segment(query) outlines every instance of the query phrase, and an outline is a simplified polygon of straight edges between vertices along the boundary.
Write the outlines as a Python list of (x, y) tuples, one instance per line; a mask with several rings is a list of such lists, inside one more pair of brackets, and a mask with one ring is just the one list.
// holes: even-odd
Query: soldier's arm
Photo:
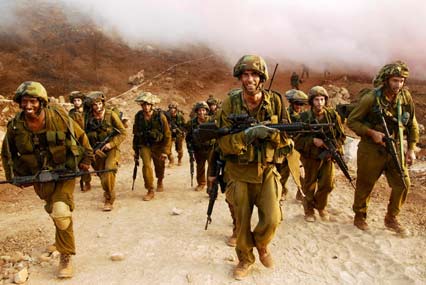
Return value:
[(407, 125), (407, 138), (408, 150), (414, 150), (415, 146), (419, 141), (419, 128), (417, 120), (415, 114), (415, 108), (414, 103), (410, 95), (410, 102), (411, 110), (410, 119)]
[(10, 141), (10, 133), (7, 131), (3, 141), (1, 152), (2, 163), (5, 174), (6, 179), (8, 180), (12, 179), (13, 175), (13, 161), (12, 152), (10, 146), (11, 146)]
[(88, 138), (86, 134), (82, 128), (80, 127), (78, 123), (73, 120), (70, 120), (73, 125), (74, 133), (76, 138), (82, 147), (84, 147), (85, 151), (84, 155), (80, 163), (88, 165), (90, 165), (94, 158), (93, 150), (91, 146)]
[(374, 93), (369, 93), (361, 97), (359, 103), (355, 107), (350, 114), (348, 118), (348, 122), (347, 123), (349, 128), (353, 130), (357, 135), (362, 136), (371, 136), (371, 130), (369, 126), (364, 122), (364, 119), (367, 115), (372, 110), (375, 101), (375, 97)]
[(167, 119), (165, 115), (161, 114), (160, 117), (163, 127), (163, 134), (164, 136), (162, 144), (163, 144), (162, 150), (162, 154), (163, 153), (168, 155), (170, 153), (172, 144), (171, 132)]
[(120, 133), (119, 134), (114, 136), (109, 143), (111, 147), (111, 148), (118, 147), (124, 140), (126, 136), (126, 130), (118, 115), (114, 112), (112, 112), (111, 115), (112, 124), (114, 128), (118, 129)]

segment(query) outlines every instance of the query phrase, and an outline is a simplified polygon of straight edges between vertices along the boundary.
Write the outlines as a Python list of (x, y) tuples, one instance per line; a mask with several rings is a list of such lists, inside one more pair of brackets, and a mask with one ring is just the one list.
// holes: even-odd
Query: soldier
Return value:
[[(273, 267), (273, 260), (268, 247), (282, 218), (279, 202), (281, 194), (280, 176), (274, 164), (281, 163), (284, 158), (282, 150), (289, 148), (290, 142), (276, 130), (260, 124), (237, 133), (224, 136), (218, 139), (218, 143), (226, 161), (225, 168), (227, 183), (227, 198), (234, 208), (236, 219), (237, 240), (236, 251), (239, 261), (233, 272), (234, 279), (240, 280), (247, 276), (252, 265), (256, 261), (252, 250), (256, 247), (262, 264), (267, 267)], [(217, 119), (217, 127), (231, 127), (232, 123), (228, 117), (232, 114), (248, 114), (259, 122), (268, 121), (272, 123), (282, 122), (282, 102), (280, 96), (264, 89), (264, 83), (268, 78), (267, 65), (261, 57), (254, 55), (244, 55), (237, 63), (234, 68), (233, 75), (241, 81), (242, 89), (237, 90), (227, 97), (222, 105), (221, 112)], [(251, 228), (251, 218), (254, 205), (258, 207), (259, 221), (253, 232)]]
[(294, 89), (299, 90), (299, 84), (302, 83), (302, 80), (300, 80), (299, 75), (295, 72), (293, 72), (290, 79), (291, 88)]
[(142, 170), (145, 187), (149, 192), (143, 196), (143, 201), (151, 201), (154, 197), (154, 183), (153, 170), (151, 164), (151, 160), (154, 162), (155, 172), (157, 179), (157, 192), (164, 192), (163, 181), (165, 169), (165, 160), (168, 156), (171, 149), (171, 132), (166, 117), (161, 111), (152, 109), (154, 105), (160, 102), (159, 98), (149, 92), (141, 92), (134, 101), (140, 104), (142, 109), (135, 116), (133, 128), (133, 148), (137, 161), (141, 156), (143, 165)]
[[(360, 136), (361, 140), (358, 146), (356, 191), (354, 198), (353, 209), (355, 213), (354, 225), (361, 230), (368, 230), (368, 225), (366, 221), (368, 204), (373, 187), (383, 172), (384, 173), (392, 190), (387, 208), (384, 224), (387, 228), (404, 236), (409, 234), (408, 230), (398, 221), (397, 216), (406, 199), (410, 184), (407, 165), (411, 165), (416, 159), (414, 148), (419, 139), (419, 130), (415, 114), (415, 107), (410, 93), (405, 87), (405, 82), (409, 74), (408, 68), (405, 63), (398, 61), (382, 67), (374, 81), (374, 89), (362, 96), (358, 104), (351, 113), (348, 119), (348, 126)], [(385, 148), (384, 137), (384, 127), (381, 123), (380, 108), (386, 113), (385, 118), (390, 134), (397, 144), (397, 156), (401, 164), (403, 173), (400, 174), (390, 155)], [(407, 135), (407, 150), (404, 157), (402, 145), (404, 130)], [(400, 175), (404, 176), (405, 184), (401, 178)]]
[[(329, 221), (329, 215), (326, 209), (329, 195), (334, 187), (334, 165), (329, 155), (325, 155), (326, 147), (322, 138), (318, 137), (316, 133), (301, 133), (296, 139), (295, 148), (301, 155), (301, 159), (305, 172), (303, 187), (304, 196), (303, 203), (305, 214), (305, 220), (313, 223), (316, 219), (314, 209), (317, 209), (320, 216), (325, 221)], [(324, 134), (336, 144), (336, 148), (341, 152), (345, 137), (342, 124), (339, 115), (334, 109), (325, 107), (327, 106), (329, 96), (325, 88), (318, 86), (314, 86), (309, 92), (309, 98), (308, 100), (311, 110), (304, 112), (300, 115), (300, 121), (307, 123), (326, 123), (330, 124), (335, 123), (334, 127), (329, 127), (324, 130)]]
[[(71, 103), (72, 103), (74, 107), (70, 110), (68, 114), (72, 119), (78, 123), (80, 127), (84, 130), (84, 106), (85, 94), (80, 91), (72, 91), (70, 94), (69, 99)], [(91, 176), (92, 175), (88, 174), (87, 175), (83, 175), (80, 179), (80, 188), (82, 192), (86, 192), (91, 190)]]
[[(47, 92), (39, 82), (28, 81), (21, 84), (18, 88), (13, 99), (22, 109), (8, 124), (6, 133), (1, 152), (3, 166), (5, 170), (6, 179), (10, 180), (15, 176), (24, 176), (35, 175), (42, 170), (70, 169), (75, 172), (77, 166), (83, 170), (88, 170), (93, 157), (93, 153), (86, 135), (79, 125), (69, 118), (63, 108), (48, 106)], [(57, 274), (58, 278), (70, 278), (74, 274), (70, 255), (75, 255), (75, 242), (73, 229), (72, 214), (74, 207), (73, 193), (75, 184), (75, 178), (64, 181), (59, 181), (33, 184), (35, 191), (39, 197), (46, 202), (45, 209), (50, 215), (55, 225), (56, 230), (55, 245), (60, 254), (59, 270)], [(73, 146), (78, 148), (78, 157)]]
[[(85, 102), (89, 108), (89, 112), (86, 114), (85, 123), (85, 130), (91, 144), (94, 148), (108, 137), (111, 137), (107, 143), (102, 147), (95, 151), (95, 160), (92, 165), (95, 170), (114, 169), (118, 168), (120, 157), (120, 151), (118, 147), (124, 140), (126, 135), (126, 131), (124, 126), (118, 115), (110, 109), (105, 109), (105, 97), (102, 91), (93, 91), (88, 94)], [(111, 211), (116, 197), (115, 190), (115, 184), (116, 172), (106, 172), (99, 175), (104, 193), (104, 202), (103, 211)]]
[(213, 141), (209, 141), (201, 143), (194, 140), (193, 135), (193, 130), (197, 128), (199, 124), (208, 122), (210, 119), (207, 114), (209, 108), (206, 102), (201, 101), (196, 103), (193, 110), (196, 115), (193, 119), (189, 120), (186, 127), (187, 133), (186, 139), (187, 149), (190, 157), (194, 158), (196, 163), (196, 167), (197, 175), (196, 173), (197, 185), (194, 191), (200, 191), (204, 189), (207, 181), (206, 176), (206, 162), (207, 162), (214, 143)]
[[(175, 143), (175, 149), (178, 154), (178, 165), (180, 166), (182, 165), (183, 149), (183, 142), (185, 135), (185, 125), (186, 123), (182, 112), (178, 108), (178, 103), (172, 103), (168, 105), (169, 110), (164, 114), (166, 115), (171, 132), (172, 136), (172, 144)], [(174, 160), (172, 151), (171, 150), (168, 156), (170, 166), (174, 165)]]
[(209, 116), (214, 117), (216, 114), (219, 108), (220, 102), (219, 100), (213, 97), (213, 95), (210, 95), (206, 102), (207, 103), (209, 107), (208, 114)]
[[(291, 173), (293, 176), (298, 189), (296, 196), (296, 200), (303, 201), (303, 196), (301, 190), (301, 185), (300, 164), (300, 154), (293, 148), (282, 165), (276, 165), (281, 175), (281, 183), (283, 188), (282, 195), (282, 200), (284, 200), (288, 192), (288, 188), (286, 186), (287, 181)], [(290, 105), (287, 109), (291, 122), (296, 122), (300, 121), (300, 113), (304, 111), (304, 106), (307, 106), (308, 96), (304, 92), (296, 89), (292, 89), (287, 91), (285, 95), (290, 104)], [(294, 168), (290, 169), (289, 165), (289, 161), (293, 161)]]

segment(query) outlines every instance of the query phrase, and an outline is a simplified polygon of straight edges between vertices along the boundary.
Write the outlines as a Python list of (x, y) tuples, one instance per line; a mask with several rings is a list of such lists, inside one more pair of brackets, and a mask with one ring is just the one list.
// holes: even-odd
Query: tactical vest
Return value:
[(113, 110), (107, 109), (105, 111), (104, 118), (101, 120), (95, 119), (91, 113), (86, 113), (85, 125), (86, 123), (85, 130), (87, 135), (90, 143), (93, 147), (97, 143), (103, 141), (107, 136), (113, 132), (112, 114)]
[(134, 144), (138, 147), (143, 145), (147, 146), (151, 146), (154, 144), (162, 142), (164, 139), (164, 129), (163, 122), (161, 119), (162, 111), (154, 110), (150, 121), (145, 120), (144, 115), (141, 109), (135, 116), (135, 120), (134, 124), (135, 127), (133, 131), (134, 137)]
[[(198, 119), (198, 117), (195, 117), (188, 122), (188, 128), (187, 143), (193, 151), (202, 152), (202, 151), (207, 152), (211, 149), (209, 148), (214, 145), (216, 140), (214, 139), (201, 143), (198, 142), (193, 136), (193, 131), (198, 128), (199, 124)], [(210, 122), (210, 118), (207, 118), (206, 122)]]
[[(292, 142), (282, 134), (280, 141), (286, 141), (278, 146), (269, 141), (263, 140), (261, 143), (257, 142), (247, 146), (247, 150), (239, 155), (229, 155), (224, 158), (230, 160), (244, 164), (256, 162), (261, 164), (270, 163), (281, 163), (284, 161), (285, 157), (292, 149)], [(264, 94), (268, 94), (270, 99), (270, 104), (267, 109), (264, 100), (259, 107), (255, 119), (260, 122), (269, 121), (272, 123), (282, 123), (282, 118), (284, 118), (286, 122), (289, 122), (289, 116), (282, 104), (283, 104), (279, 94), (265, 90), (263, 90)], [(236, 115), (247, 114), (247, 110), (243, 106), (242, 96), (243, 90), (241, 89), (234, 89), (228, 94), (231, 101), (232, 108), (231, 113)], [(276, 110), (281, 106), (282, 110)]]
[(33, 132), (27, 129), (23, 116), (23, 112), (19, 112), (8, 124), (8, 131), (14, 140), (15, 145), (9, 148), (16, 150), (13, 163), (14, 169), (18, 176), (23, 175), (33, 175), (41, 170), (66, 169), (75, 170), (84, 153), (84, 148), (79, 145), (71, 131), (73, 132), (71, 121), (64, 110), (59, 108), (49, 106), (44, 109), (46, 114), (46, 125), (44, 129), (38, 132)]

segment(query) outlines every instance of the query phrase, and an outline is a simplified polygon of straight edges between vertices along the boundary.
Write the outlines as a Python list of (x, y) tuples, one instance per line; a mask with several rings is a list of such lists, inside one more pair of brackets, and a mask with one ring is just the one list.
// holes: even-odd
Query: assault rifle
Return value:
[[(219, 128), (212, 122), (204, 123), (200, 124), (198, 128), (193, 130), (193, 136), (196, 141), (200, 143), (208, 141), (212, 139), (216, 139), (229, 134), (234, 134), (259, 124), (256, 119), (252, 117), (247, 114), (232, 114), (227, 117), (231, 121), (232, 125), (231, 127), (227, 127)], [(291, 133), (312, 132), (320, 132), (323, 127), (332, 127), (335, 125), (333, 124), (324, 123), (312, 124), (300, 122), (286, 124), (286, 123), (279, 124), (275, 124), (265, 123), (264, 125), (271, 128), (277, 129), (281, 132)]]
[(385, 110), (379, 105), (381, 104), (377, 104), (377, 110), (376, 110), (380, 118), (382, 126), (383, 126), (385, 135), (383, 139), (383, 140), (385, 144), (386, 151), (390, 154), (395, 167), (396, 167), (401, 180), (404, 186), (404, 189), (407, 189), (407, 185), (405, 181), (405, 175), (401, 162), (400, 158), (398, 157), (396, 148), (395, 144), (395, 140), (391, 137), (385, 118)]
[(209, 202), (207, 212), (207, 220), (205, 226), (205, 230), (207, 230), (208, 226), (212, 221), (211, 217), (213, 210), (214, 205), (218, 195), (218, 189), (220, 185), (221, 191), (223, 193), (224, 193), (226, 188), (226, 185), (223, 179), (224, 166), (225, 162), (219, 159), (217, 159), (214, 166), (215, 170), (214, 169), (216, 179), (213, 181), (207, 191), (209, 195)]
[(139, 164), (139, 153), (135, 154), (135, 160), (134, 158), (135, 163), (133, 171), (133, 173), (132, 180), (133, 178), (132, 187), (132, 191), (134, 190), (135, 182), (135, 181), (137, 177), (137, 172)]
[(191, 187), (193, 187), (193, 181), (195, 168), (194, 164), (195, 160), (194, 155), (194, 151), (192, 150), (187, 151), (189, 152), (190, 163), (190, 167), (191, 183)]
[(100, 150), (115, 136), (121, 133), (120, 132), (118, 129), (114, 128), (113, 127), (113, 131), (104, 138), (101, 142), (97, 142), (93, 147), (93, 152), (96, 153), (96, 151)]
[(327, 149), (320, 153), (319, 158), (322, 160), (328, 157), (332, 157), (331, 158), (339, 167), (345, 176), (348, 180), (352, 187), (356, 190), (356, 188), (354, 184), (353, 183), (354, 179), (350, 176), (349, 169), (342, 156), (338, 151), (336, 147), (335, 142), (327, 136), (323, 130), (318, 134), (320, 134), (319, 136), (323, 141)]
[(62, 181), (74, 179), (74, 178), (89, 174), (96, 173), (96, 174), (110, 172), (116, 172), (118, 169), (109, 169), (90, 171), (75, 171), (77, 172), (61, 169), (63, 170), (42, 170), (34, 175), (26, 176), (16, 176), (9, 180), (0, 181), (0, 184), (4, 184), (9, 183), (18, 186), (31, 184), (38, 183), (42, 183)]

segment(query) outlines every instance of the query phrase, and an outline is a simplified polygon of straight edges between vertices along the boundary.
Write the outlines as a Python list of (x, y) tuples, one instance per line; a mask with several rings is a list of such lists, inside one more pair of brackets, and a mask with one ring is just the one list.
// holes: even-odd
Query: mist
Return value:
[(283, 0), (222, 0), (210, 1), (188, 0), (155, 0), (135, 1), (127, 0), (115, 1), (93, 0), (61, 0), (66, 6), (78, 9), (92, 18), (105, 31), (114, 31), (130, 44), (149, 43), (161, 45), (178, 46), (190, 43), (200, 43), (208, 46), (232, 64), (243, 54), (257, 54), (263, 56), (270, 62), (304, 63), (318, 71), (335, 68), (354, 71), (375, 72), (384, 64), (399, 59), (407, 62), (414, 76), (426, 80), (426, 54), (424, 50), (426, 42), (426, 0), (345, 0), (301, 0), (297, 1)]

